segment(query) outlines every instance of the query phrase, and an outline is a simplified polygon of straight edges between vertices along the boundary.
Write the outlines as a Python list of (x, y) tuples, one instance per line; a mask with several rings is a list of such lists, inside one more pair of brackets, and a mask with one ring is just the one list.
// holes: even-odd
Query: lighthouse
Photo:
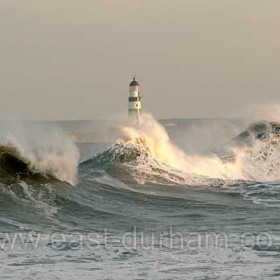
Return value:
[(139, 83), (137, 82), (135, 77), (134, 77), (132, 82), (129, 85), (129, 96), (128, 111), (130, 119), (131, 119), (138, 124), (139, 124), (141, 114), (142, 106), (142, 100), (141, 102), (142, 97), (140, 95), (139, 87)]

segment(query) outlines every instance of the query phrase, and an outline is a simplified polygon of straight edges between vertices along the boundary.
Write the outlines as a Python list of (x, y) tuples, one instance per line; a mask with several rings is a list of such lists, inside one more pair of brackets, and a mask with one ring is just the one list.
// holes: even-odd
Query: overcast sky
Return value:
[(280, 98), (280, 0), (71, 0), (1, 0), (0, 11), (0, 113), (21, 115), (29, 119), (83, 119), (110, 118), (127, 112), (128, 85), (134, 73), (138, 75), (144, 100), (143, 108), (159, 118), (192, 117), (220, 117), (253, 103), (278, 102)]

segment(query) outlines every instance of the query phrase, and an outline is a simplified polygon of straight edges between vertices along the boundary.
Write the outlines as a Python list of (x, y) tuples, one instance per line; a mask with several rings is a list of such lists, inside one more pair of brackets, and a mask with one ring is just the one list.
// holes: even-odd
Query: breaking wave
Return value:
[(6, 181), (19, 180), (55, 179), (66, 182), (73, 185), (76, 183), (77, 169), (79, 158), (79, 154), (77, 149), (68, 138), (61, 133), (51, 129), (44, 129), (23, 127), (12, 130), (1, 131), (2, 135), (0, 135), (0, 170), (2, 179)]
[(280, 179), (280, 146), (279, 135), (280, 127), (277, 123), (261, 122), (251, 126), (218, 152), (205, 155), (197, 155), (189, 154), (175, 146), (170, 140), (167, 133), (164, 128), (149, 115), (143, 115), (142, 122), (138, 127), (132, 126), (127, 126), (122, 128), (124, 140), (119, 141), (106, 151), (89, 161), (96, 164), (100, 164), (117, 163), (123, 167), (129, 168), (130, 172), (139, 182), (144, 181), (166, 183), (167, 180), (178, 183), (192, 185), (226, 185), (230, 182), (238, 181), (266, 182)]
[(250, 180), (254, 180), (262, 182), (280, 180), (280, 124), (273, 122), (263, 122), (265, 121), (253, 124), (245, 131), (236, 137), (228, 144), (226, 146), (221, 154), (227, 161), (230, 161), (238, 167), (243, 178)]
[(122, 177), (130, 178), (137, 181), (139, 183), (143, 183), (148, 182), (158, 184), (174, 184), (198, 186), (211, 185), (219, 187), (223, 184), (223, 180), (198, 175), (189, 173), (185, 173), (177, 169), (173, 168), (157, 159), (153, 156), (148, 148), (140, 141), (137, 143), (133, 143), (124, 141), (120, 141), (101, 154), (81, 164), (81, 168), (89, 166), (101, 167), (106, 170), (108, 170), (112, 175), (113, 167), (117, 170), (119, 177), (122, 170), (126, 175)]

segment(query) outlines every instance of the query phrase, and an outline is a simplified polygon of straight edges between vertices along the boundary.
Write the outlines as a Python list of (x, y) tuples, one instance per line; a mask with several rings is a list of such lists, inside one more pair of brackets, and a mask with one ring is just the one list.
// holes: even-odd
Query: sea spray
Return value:
[(239, 169), (242, 174), (243, 178), (250, 180), (261, 181), (272, 181), (280, 179), (280, 139), (261, 140), (256, 140), (252, 146), (246, 146), (241, 148), (234, 151), (235, 155), (234, 163)]
[(160, 124), (150, 115), (144, 113), (139, 126), (126, 126), (122, 128), (127, 142), (137, 144), (142, 144), (155, 159), (175, 169), (188, 173), (222, 179), (231, 180), (271, 181), (280, 179), (280, 139), (277, 127), (280, 126), (276, 123), (266, 122), (268, 123), (260, 122), (251, 126), (244, 132), (239, 135), (248, 135), (247, 139), (240, 139), (238, 147), (236, 144), (236, 139), (227, 145), (227, 152), (232, 155), (230, 160), (226, 160), (218, 154), (202, 155), (190, 154), (182, 150), (173, 144), (168, 135), (164, 127)]
[(79, 151), (69, 138), (62, 132), (52, 127), (44, 125), (42, 126), (32, 124), (15, 122), (13, 120), (8, 127), (7, 125), (0, 127), (0, 145), (6, 147), (14, 149), (25, 163), (26, 163), (33, 172), (53, 176), (59, 180), (67, 182), (73, 185), (76, 183), (77, 173), (77, 169), (79, 161)]
[(143, 114), (139, 125), (128, 124), (121, 127), (121, 140), (117, 141), (115, 145), (98, 156), (91, 160), (104, 164), (111, 162), (118, 162), (127, 166), (132, 170), (131, 174), (137, 175), (137, 181), (147, 181), (151, 182), (151, 178), (157, 178), (152, 182), (165, 181), (174, 181), (191, 185), (199, 185), (210, 178), (217, 179), (229, 182), (239, 180), (255, 182), (258, 181), (271, 181), (280, 179), (280, 148), (279, 133), (274, 128), (280, 126), (276, 123), (269, 122), (265, 124), (261, 121), (251, 126), (237, 137), (227, 143), (219, 149), (213, 149), (213, 153), (201, 154), (190, 153), (177, 147), (170, 139), (168, 134), (164, 127), (159, 123), (150, 114)]
[(124, 136), (127, 141), (135, 144), (140, 143), (144, 145), (154, 158), (171, 167), (189, 173), (223, 179), (232, 177), (240, 179), (240, 176), (232, 163), (224, 163), (219, 156), (214, 154), (207, 156), (188, 154), (173, 144), (163, 126), (156, 121), (150, 114), (144, 114), (141, 119), (141, 122), (139, 126), (126, 126), (122, 129), (125, 136)]

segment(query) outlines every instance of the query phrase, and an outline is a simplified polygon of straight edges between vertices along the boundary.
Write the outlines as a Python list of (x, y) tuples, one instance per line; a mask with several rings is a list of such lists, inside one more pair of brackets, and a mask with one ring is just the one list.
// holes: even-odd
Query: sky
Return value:
[(223, 117), (240, 113), (240, 108), (268, 102), (277, 103), (280, 99), (280, 42), (279, 38), (280, 22), (280, 1), (273, 0), (119, 0), (1, 0), (0, 11), (0, 114), (20, 115), (27, 119), (42, 120), (111, 119), (127, 113), (128, 84), (136, 73), (142, 90), (144, 110), (153, 114), (158, 118), (178, 118)]

